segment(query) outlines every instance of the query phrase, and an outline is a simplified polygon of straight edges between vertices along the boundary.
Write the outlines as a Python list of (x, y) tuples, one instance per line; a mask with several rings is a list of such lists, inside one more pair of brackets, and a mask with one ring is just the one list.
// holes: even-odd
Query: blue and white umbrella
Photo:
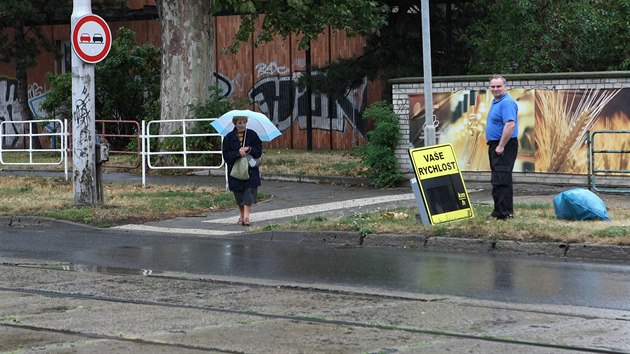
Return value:
[(232, 121), (233, 117), (248, 117), (247, 128), (256, 132), (262, 141), (271, 141), (282, 134), (279, 130), (264, 114), (249, 110), (231, 110), (212, 122), (211, 125), (215, 128), (217, 132), (223, 136), (225, 136), (234, 129), (234, 125)]

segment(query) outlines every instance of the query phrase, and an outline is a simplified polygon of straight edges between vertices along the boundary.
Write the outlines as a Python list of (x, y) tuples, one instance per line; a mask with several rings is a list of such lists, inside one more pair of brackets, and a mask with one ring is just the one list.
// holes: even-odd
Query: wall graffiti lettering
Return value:
[[(14, 122), (23, 120), (18, 101), (18, 95), (17, 91), (18, 83), (16, 79), (11, 78), (4, 76), (0, 76), (0, 121)], [(37, 83), (33, 83), (28, 86), (29, 107), (34, 116), (38, 118), (46, 116), (41, 109), (41, 104), (45, 97), (46, 93), (45, 88)], [(23, 134), (25, 125), (21, 124), (12, 124), (4, 124), (4, 133), (9, 134)], [(17, 148), (21, 142), (19, 137), (12, 137), (9, 141), (3, 139), (2, 143), (5, 148)]]
[[(17, 93), (17, 80), (6, 77), (0, 77), (0, 121), (12, 122), (21, 120), (21, 115), (19, 111)], [(4, 124), (4, 133), (9, 134), (21, 134), (23, 129), (21, 124), (15, 125), (17, 124)], [(7, 140), (3, 138), (2, 145), (7, 148), (15, 148), (19, 142), (18, 137), (13, 137)]]
[(287, 75), (291, 72), (287, 67), (283, 66), (279, 66), (275, 61), (268, 63), (261, 63), (257, 64), (255, 68), (257, 73), (257, 77), (267, 76), (274, 75)]
[(47, 116), (46, 112), (41, 107), (45, 99), (47, 92), (45, 88), (37, 83), (29, 84), (28, 90), (28, 94), (29, 100), (28, 104), (31, 111), (36, 119), (45, 119)]
[(239, 73), (235, 74), (233, 78), (229, 78), (219, 73), (215, 72), (214, 76), (220, 89), (222, 93), (223, 97), (235, 97), (239, 95), (239, 92), (245, 92), (245, 88), (246, 86), (245, 82), (247, 74)]
[[(257, 81), (247, 94), (248, 99), (257, 105), (276, 125), (281, 132), (290, 128), (293, 120), (297, 119), (300, 129), (306, 129), (306, 119), (307, 115), (305, 90), (300, 88), (298, 82), (302, 73), (296, 73), (293, 77), (285, 75), (268, 76)], [(344, 132), (345, 122), (365, 136), (366, 130), (366, 123), (360, 118), (367, 105), (367, 80), (366, 78), (359, 88), (347, 91), (344, 95), (333, 96), (333, 108), (330, 117), (328, 113), (329, 97), (325, 95), (312, 94), (312, 129), (331, 130)], [(237, 74), (232, 80), (219, 73), (215, 73), (214, 76), (218, 83), (224, 97), (233, 97), (243, 90), (244, 74)]]
[(28, 86), (28, 97), (30, 98), (38, 96), (44, 93), (45, 91), (45, 87), (41, 86), (37, 83), (33, 83), (29, 85)]
[[(305, 89), (299, 87), (297, 83), (303, 73), (296, 73), (293, 77), (285, 76), (273, 76), (264, 78), (256, 82), (254, 86), (248, 93), (249, 99), (260, 107), (260, 110), (264, 113), (283, 131), (290, 127), (292, 119), (298, 119), (300, 129), (306, 129), (307, 105)], [(332, 97), (333, 103), (333, 109), (330, 115), (328, 114), (329, 96), (317, 94), (311, 95), (312, 121), (313, 129), (344, 131), (345, 121), (365, 135), (365, 123), (360, 119), (361, 113), (365, 110), (367, 102), (367, 78), (359, 87), (343, 94)]]

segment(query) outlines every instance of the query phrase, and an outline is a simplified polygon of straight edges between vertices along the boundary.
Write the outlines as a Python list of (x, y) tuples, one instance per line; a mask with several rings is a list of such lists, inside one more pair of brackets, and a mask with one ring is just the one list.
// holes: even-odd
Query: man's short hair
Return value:
[(502, 80), (503, 84), (505, 85), (507, 84), (507, 80), (502, 76), (497, 74), (495, 74), (488, 80), (491, 81), (494, 79), (498, 79)]

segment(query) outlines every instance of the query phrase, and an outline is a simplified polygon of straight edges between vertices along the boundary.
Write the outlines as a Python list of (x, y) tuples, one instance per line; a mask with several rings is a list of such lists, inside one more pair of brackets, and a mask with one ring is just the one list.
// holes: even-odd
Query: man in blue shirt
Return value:
[(494, 209), (491, 216), (502, 221), (513, 217), (513, 188), (512, 173), (518, 150), (518, 142), (517, 138), (518, 130), (518, 107), (516, 102), (507, 92), (507, 84), (505, 78), (499, 75), (494, 75), (490, 80), (490, 90), (494, 98), (486, 119), (486, 136), (491, 173), (492, 192), (494, 203)]

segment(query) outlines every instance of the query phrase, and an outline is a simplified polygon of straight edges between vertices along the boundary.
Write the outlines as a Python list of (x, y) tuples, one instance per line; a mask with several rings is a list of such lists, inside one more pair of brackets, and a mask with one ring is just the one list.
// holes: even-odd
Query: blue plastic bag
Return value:
[(572, 220), (600, 220), (609, 221), (610, 219), (604, 202), (594, 193), (586, 189), (577, 188), (565, 191), (558, 194), (553, 200), (556, 217), (559, 219)]

